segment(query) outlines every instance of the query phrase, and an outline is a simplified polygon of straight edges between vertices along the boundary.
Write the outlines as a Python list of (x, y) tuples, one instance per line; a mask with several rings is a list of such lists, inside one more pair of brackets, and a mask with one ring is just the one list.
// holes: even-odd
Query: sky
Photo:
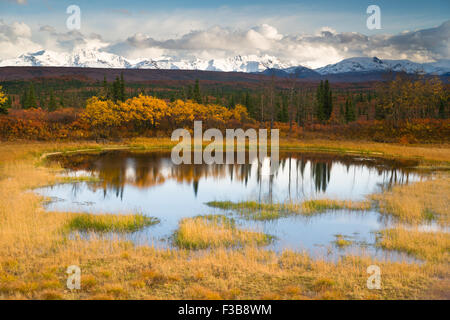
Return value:
[[(229, 1), (133, 0), (86, 1), (82, 0), (0, 0), (0, 60), (14, 58), (24, 53), (45, 50), (68, 52), (82, 48), (93, 48), (125, 56), (130, 59), (144, 58), (148, 59), (168, 56), (183, 59), (224, 59), (239, 55), (273, 56), (286, 63), (316, 68), (348, 58), (358, 56), (376, 56), (382, 59), (407, 59), (418, 62), (428, 62), (450, 58), (450, 0), (407, 1), (403, 0), (379, 1), (350, 0), (344, 1), (319, 0), (293, 1), (287, 0), (269, 1), (265, 0)], [(77, 5), (81, 10), (80, 29), (68, 30), (66, 23), (70, 15), (65, 12), (70, 5)], [(380, 9), (381, 28), (369, 30), (366, 22), (370, 15), (366, 11), (369, 5), (377, 5)]]

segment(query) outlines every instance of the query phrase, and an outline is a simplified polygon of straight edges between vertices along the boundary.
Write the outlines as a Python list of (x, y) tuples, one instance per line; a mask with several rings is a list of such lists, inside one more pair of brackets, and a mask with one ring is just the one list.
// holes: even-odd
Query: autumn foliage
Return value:
[[(180, 128), (192, 130), (194, 121), (199, 120), (203, 122), (203, 128), (217, 128), (223, 131), (228, 128), (280, 128), (280, 137), (287, 137), (299, 139), (312, 138), (366, 140), (381, 142), (419, 143), (447, 143), (450, 139), (449, 99), (447, 87), (437, 78), (411, 80), (407, 78), (398, 77), (392, 81), (379, 83), (376, 93), (370, 97), (361, 95), (355, 102), (357, 96), (349, 94), (332, 99), (331, 93), (324, 89), (328, 100), (326, 116), (313, 108), (318, 108), (317, 100), (323, 100), (319, 94), (317, 99), (308, 100), (308, 95), (295, 98), (294, 90), (283, 100), (280, 119), (275, 118), (275, 103), (269, 99), (261, 99), (261, 106), (265, 106), (263, 114), (270, 118), (261, 117), (260, 122), (251, 117), (246, 107), (240, 104), (235, 104), (227, 107), (217, 104), (202, 104), (195, 100), (175, 100), (171, 101), (141, 94), (123, 101), (94, 96), (86, 101), (85, 108), (62, 108), (51, 111), (38, 108), (22, 109), (8, 109), (9, 114), (0, 116), (0, 140), (30, 139), (34, 140), (71, 139), (116, 139), (140, 136), (169, 136), (173, 130)], [(5, 96), (0, 91), (0, 104), (5, 101)], [(334, 100), (335, 106), (329, 105)]]
[(238, 105), (232, 110), (216, 104), (206, 105), (189, 101), (184, 102), (180, 100), (169, 102), (149, 96), (140, 95), (122, 102), (114, 102), (110, 100), (102, 100), (96, 97), (89, 99), (86, 104), (86, 108), (80, 112), (73, 109), (59, 109), (53, 112), (45, 111), (41, 109), (12, 110), (9, 116), (0, 117), (0, 137), (5, 140), (26, 139), (48, 140), (53, 139), (104, 139), (139, 136), (169, 135), (174, 129), (181, 128), (192, 129), (194, 120), (201, 120), (206, 127), (213, 127), (221, 129), (240, 126), (245, 127), (254, 124), (254, 120), (250, 119), (245, 107)]

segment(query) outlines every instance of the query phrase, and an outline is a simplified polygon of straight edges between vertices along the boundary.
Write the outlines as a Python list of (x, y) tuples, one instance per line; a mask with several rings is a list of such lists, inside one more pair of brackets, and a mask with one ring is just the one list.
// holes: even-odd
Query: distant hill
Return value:
[[(273, 76), (279, 79), (296, 77), (300, 82), (317, 82), (324, 79), (327, 79), (332, 82), (353, 83), (380, 81), (387, 80), (396, 73), (390, 74), (384, 71), (348, 72), (322, 75), (315, 71), (304, 67), (295, 67), (288, 70), (278, 69), (266, 69), (265, 71), (256, 73), (232, 72), (188, 70), (133, 69), (103, 68), (68, 67), (0, 67), (0, 81), (26, 80), (51, 78), (70, 79), (77, 79), (85, 81), (102, 81), (105, 75), (108, 81), (112, 81), (123, 72), (127, 82), (168, 81), (198, 80), (217, 82), (239, 82), (256, 83), (262, 81), (269, 81)], [(446, 83), (450, 78), (450, 72), (440, 76)]]
[[(315, 69), (311, 69), (304, 66), (294, 65), (284, 62), (274, 56), (238, 55), (230, 58), (210, 59), (178, 59), (174, 57), (167, 57), (132, 59), (96, 49), (75, 49), (72, 53), (64, 53), (45, 50), (21, 55), (17, 58), (0, 61), (0, 67), (69, 67), (92, 68), (119, 69), (160, 70), (177, 70), (231, 72), (237, 72), (270, 75), (275, 74), (280, 77), (287, 77), (294, 74), (299, 78), (319, 79), (324, 76), (339, 75), (343, 74), (393, 72), (418, 73), (437, 75), (444, 75), (450, 73), (450, 60), (441, 60), (429, 63), (418, 63), (407, 60), (383, 60), (376, 57), (357, 57), (346, 59), (334, 64)], [(369, 78), (366, 74), (363, 78)], [(374, 80), (379, 79), (374, 76)]]

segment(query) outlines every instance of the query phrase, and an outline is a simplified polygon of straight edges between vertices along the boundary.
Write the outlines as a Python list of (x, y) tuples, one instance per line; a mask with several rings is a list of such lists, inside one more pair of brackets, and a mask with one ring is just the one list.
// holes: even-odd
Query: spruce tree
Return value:
[(324, 121), (325, 119), (325, 114), (324, 105), (325, 105), (324, 96), (325, 96), (324, 83), (322, 79), (319, 86), (317, 89), (316, 95), (317, 105), (317, 114), (316, 114), (319, 121)]
[(120, 80), (118, 75), (113, 83), (112, 92), (112, 97), (114, 102), (118, 102), (116, 101), (120, 100)]
[(332, 106), (332, 94), (328, 80), (326, 80), (324, 84), (323, 91), (323, 99), (322, 97), (323, 103), (323, 107), (324, 119), (325, 121), (330, 119), (331, 117), (333, 107)]
[(347, 98), (346, 100), (345, 113), (346, 122), (352, 122), (356, 120), (355, 107), (351, 98)]
[(126, 100), (125, 83), (124, 79), (123, 72), (121, 72), (120, 81), (120, 99), (122, 102)]
[(253, 101), (248, 91), (247, 91), (245, 95), (245, 106), (250, 116), (253, 117), (255, 116), (255, 112), (254, 108)]
[(33, 108), (37, 107), (37, 100), (36, 98), (34, 86), (32, 82), (31, 81), (28, 90), (28, 92), (25, 92), (23, 97), (22, 108), (25, 109)]
[(20, 99), (21, 107), (23, 109), (27, 109), (27, 105), (28, 95), (26, 90), (25, 89)]
[(48, 111), (53, 112), (51, 111), (55, 111), (58, 107), (57, 101), (56, 101), (53, 90), (50, 91), (50, 96), (48, 106)]
[(33, 83), (31, 81), (30, 86), (28, 98), (28, 102), (29, 108), (36, 108), (37, 106), (37, 101), (36, 97), (35, 90)]
[(102, 87), (102, 91), (101, 95), (104, 100), (108, 100), (106, 99), (110, 98), (109, 92), (109, 88), (106, 76), (104, 76)]
[(202, 98), (199, 84), (199, 80), (197, 79), (196, 78), (195, 83), (193, 95), (193, 100), (198, 103), (201, 104), (202, 102)]

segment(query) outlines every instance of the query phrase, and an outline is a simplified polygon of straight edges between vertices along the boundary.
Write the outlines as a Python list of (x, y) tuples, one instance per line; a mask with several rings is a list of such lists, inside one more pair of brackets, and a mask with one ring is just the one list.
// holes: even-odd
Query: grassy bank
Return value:
[(179, 228), (174, 235), (174, 242), (178, 247), (190, 249), (201, 249), (215, 247), (232, 247), (250, 245), (265, 245), (270, 243), (272, 239), (270, 235), (254, 231), (241, 229), (236, 226), (235, 222), (231, 219), (221, 215), (211, 215), (207, 216), (200, 216), (192, 218), (186, 218), (180, 221)]
[(436, 262), (450, 263), (450, 237), (447, 233), (441, 232), (427, 232), (416, 230), (408, 230), (401, 228), (383, 230), (380, 234), (380, 238), (378, 242), (378, 246), (390, 250), (395, 250), (407, 253), (419, 259)]
[[(8, 143), (0, 145), (0, 260), (0, 298), (5, 299), (259, 299), (449, 299), (450, 286), (448, 257), (442, 249), (448, 250), (448, 234), (411, 236), (387, 234), (381, 245), (392, 250), (402, 250), (424, 259), (424, 263), (385, 262), (368, 257), (347, 256), (335, 262), (312, 258), (305, 254), (286, 251), (280, 254), (245, 245), (235, 251), (224, 246), (215, 246), (213, 250), (197, 251), (188, 249), (166, 250), (134, 245), (121, 240), (89, 239), (67, 239), (66, 228), (75, 216), (71, 213), (44, 211), (42, 207), (43, 198), (27, 190), (31, 188), (57, 183), (60, 167), (40, 167), (42, 155), (49, 152), (72, 151), (81, 149), (98, 150), (105, 148), (130, 146), (147, 149), (171, 146), (169, 140), (136, 139), (131, 141), (104, 144), (92, 143)], [(409, 156), (441, 166), (450, 160), (450, 149), (445, 146), (402, 146), (368, 143), (340, 142), (310, 141), (296, 144), (295, 148), (312, 147), (336, 149), (342, 150), (383, 152), (383, 155), (394, 156), (398, 154)], [(421, 187), (418, 200), (421, 207), (428, 208), (429, 193), (434, 192), (448, 202), (448, 180), (436, 179)], [(66, 287), (67, 276), (66, 271), (69, 265), (77, 265), (82, 269), (81, 290), (70, 292)], [(366, 288), (367, 267), (376, 264), (382, 269), (382, 290), (370, 290)], [(217, 226), (208, 220), (201, 222), (198, 236), (203, 236), (204, 227), (209, 230)], [(226, 242), (235, 239), (236, 231), (231, 231), (232, 238), (224, 231)], [(399, 206), (407, 206), (411, 199), (405, 196)], [(446, 216), (442, 212), (432, 208), (440, 216)]]
[(442, 225), (446, 226), (450, 225), (450, 178), (446, 175), (441, 175), (436, 177), (432, 180), (420, 182), (404, 186), (395, 186), (390, 190), (386, 191), (381, 194), (373, 195), (372, 198), (378, 201), (380, 209), (383, 213), (389, 214), (394, 216), (402, 221), (412, 223), (417, 223), (434, 220)]
[(70, 221), (67, 226), (70, 231), (81, 231), (88, 232), (92, 231), (97, 232), (133, 232), (158, 223), (160, 222), (157, 218), (149, 217), (139, 214), (105, 214), (101, 215), (95, 214), (76, 214)]
[(351, 201), (339, 200), (322, 199), (318, 200), (309, 200), (299, 203), (262, 203), (254, 201), (243, 201), (239, 202), (223, 201), (214, 201), (206, 203), (208, 206), (225, 210), (231, 210), (235, 211), (242, 216), (249, 219), (258, 220), (272, 220), (291, 215), (311, 215), (324, 212), (330, 210), (366, 210), (370, 208), (370, 202), (366, 201)]

